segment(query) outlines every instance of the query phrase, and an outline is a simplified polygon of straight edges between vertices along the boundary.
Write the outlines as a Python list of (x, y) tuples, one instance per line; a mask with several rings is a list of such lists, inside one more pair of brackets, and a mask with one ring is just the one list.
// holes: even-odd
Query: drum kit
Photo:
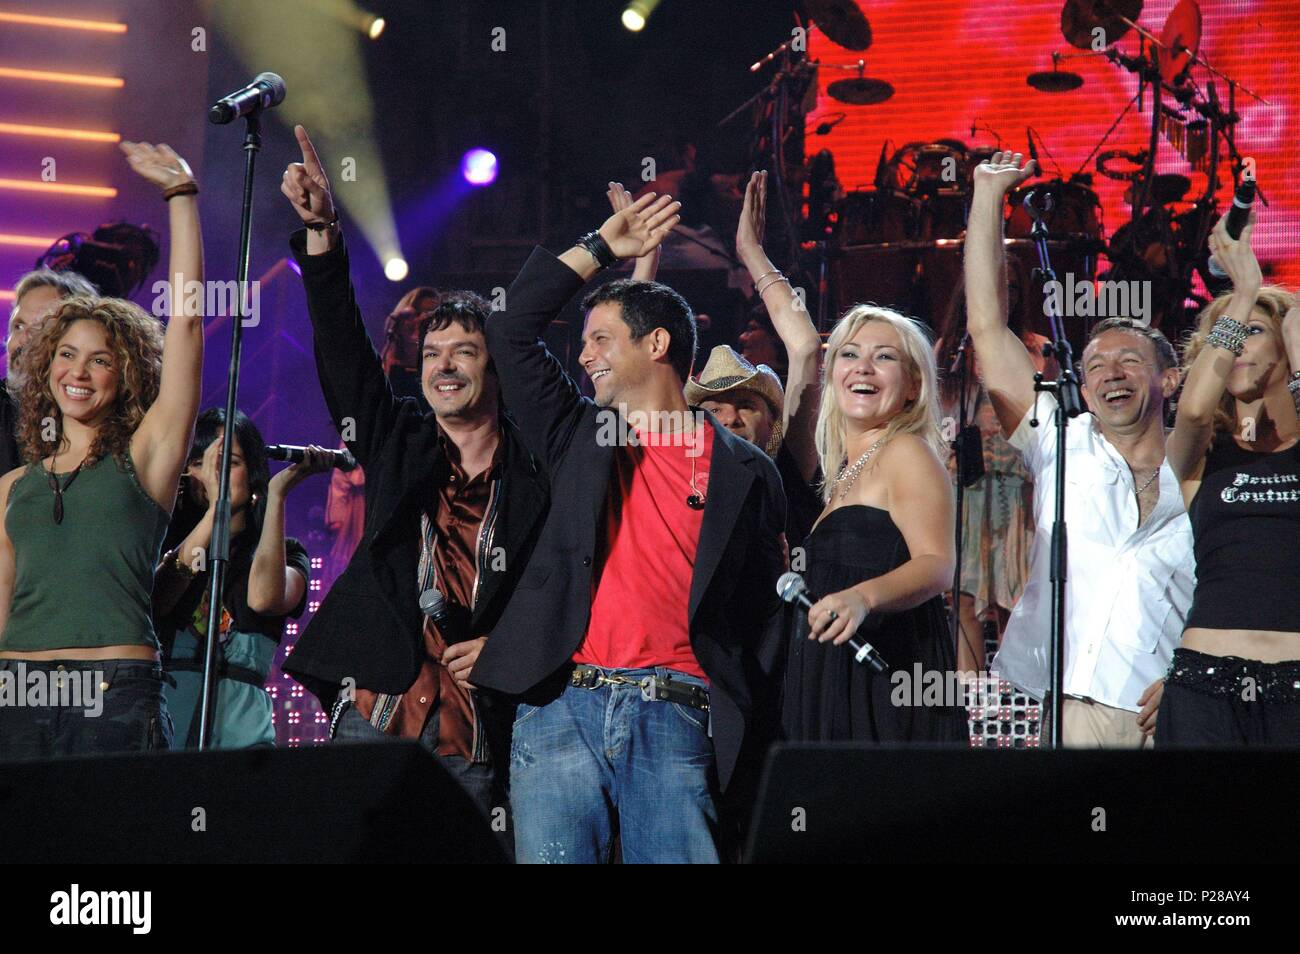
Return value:
[[(1233, 138), (1236, 92), (1267, 101), (1210, 65), (1200, 53), (1201, 15), (1196, 0), (1179, 0), (1158, 34), (1138, 24), (1144, 0), (1066, 0), (1060, 16), (1061, 34), (1072, 49), (1051, 54), (1051, 69), (1028, 73), (1026, 84), (1042, 94), (1065, 94), (1085, 86), (1084, 77), (1067, 69), (1074, 58), (1101, 57), (1138, 77), (1138, 91), (1077, 171), (1024, 185), (1010, 195), (1006, 226), (1009, 249), (1026, 267), (1034, 255), (1023, 197), (1032, 189), (1053, 197), (1047, 219), (1052, 257), (1058, 273), (1072, 272), (1078, 281), (1098, 277), (1153, 282), (1154, 323), (1176, 333), (1189, 321), (1187, 306), (1193, 271), (1199, 270), (1211, 291), (1217, 285), (1205, 269), (1207, 235), (1217, 217), (1218, 165), (1224, 146), (1238, 176), (1245, 165)], [(885, 140), (871, 187), (843, 192), (834, 178), (834, 158), (826, 149), (809, 160), (775, 152), (771, 146), (795, 140), (780, 125), (801, 122), (799, 102), (811, 109), (806, 92), (818, 69), (837, 69), (853, 74), (827, 83), (826, 94), (849, 110), (887, 102), (896, 92), (890, 81), (868, 75), (866, 57), (846, 66), (798, 60), (788, 41), (752, 69), (781, 55), (783, 63), (767, 92), (767, 101), (787, 104), (779, 118), (769, 108), (755, 160), (770, 165), (777, 160), (792, 249), (819, 288), (831, 287), (816, 311), (821, 331), (845, 305), (864, 300), (893, 305), (939, 325), (960, 282), (962, 244), (974, 169), (997, 150), (952, 139), (910, 142), (895, 149)], [(830, 41), (851, 51), (866, 51), (874, 39), (867, 17), (853, 0), (805, 0), (804, 10)], [(1135, 104), (1141, 114), (1148, 99), (1152, 117), (1149, 148), (1134, 152), (1101, 149)], [(1130, 183), (1125, 198), (1133, 213), (1108, 239), (1093, 174)], [(1154, 171), (1162, 141), (1207, 178), (1205, 192), (1191, 198), (1191, 177)], [(1043, 318), (1036, 296), (1021, 292), (1025, 320), (1034, 328)], [(1117, 44), (1124, 38), (1137, 39), (1136, 54), (1126, 54)], [(1227, 103), (1220, 102), (1214, 79), (1227, 85)], [(1100, 255), (1110, 267), (1098, 276)]]

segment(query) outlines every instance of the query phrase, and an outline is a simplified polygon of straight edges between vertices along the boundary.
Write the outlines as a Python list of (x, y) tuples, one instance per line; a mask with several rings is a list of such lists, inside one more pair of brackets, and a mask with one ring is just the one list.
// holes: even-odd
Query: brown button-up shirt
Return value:
[[(446, 480), (429, 499), (434, 532), (433, 555), (437, 584), (454, 616), (458, 610), (467, 618), (472, 607), (476, 589), (478, 540), (491, 499), (493, 483), (500, 468), (502, 449), (499, 444), (491, 466), (471, 480), (451, 453), (445, 434), (441, 439), (450, 471)], [(426, 616), (423, 635), (425, 656), (415, 681), (405, 693), (388, 704), (393, 710), (383, 729), (387, 734), (418, 740), (435, 705), (439, 714), (438, 755), (455, 755), (472, 762), (480, 746), (472, 693), (456, 681), (441, 660), (447, 645), (437, 626)], [(360, 714), (373, 723), (375, 706), (381, 697), (372, 691), (357, 689), (355, 704)], [(470, 633), (473, 639), (486, 634)]]

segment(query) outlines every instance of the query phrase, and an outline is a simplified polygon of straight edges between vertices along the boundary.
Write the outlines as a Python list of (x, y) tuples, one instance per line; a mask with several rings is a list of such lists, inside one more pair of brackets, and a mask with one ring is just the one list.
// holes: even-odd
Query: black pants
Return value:
[(162, 696), (163, 673), (156, 663), (141, 660), (43, 661), (0, 659), (0, 759), (18, 759), (160, 750), (170, 748), (173, 726)]
[(1214, 656), (1179, 648), (1174, 655), (1159, 709), (1154, 740), (1156, 748), (1169, 747), (1300, 745), (1300, 660), (1272, 664), (1228, 656)]

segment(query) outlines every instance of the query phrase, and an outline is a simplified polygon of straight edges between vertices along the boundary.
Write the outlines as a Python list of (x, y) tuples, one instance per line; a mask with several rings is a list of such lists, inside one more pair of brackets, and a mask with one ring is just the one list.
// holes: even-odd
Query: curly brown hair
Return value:
[[(89, 320), (103, 324), (117, 374), (117, 393), (111, 414), (101, 423), (88, 454), (96, 460), (110, 455), (122, 461), (132, 437), (159, 394), (163, 347), (163, 325), (133, 302), (120, 299), (80, 296), (67, 299), (48, 317), (18, 359), (26, 377), (18, 398), (19, 407), (18, 440), (25, 461), (37, 462), (57, 451), (63, 442), (62, 416), (50, 386), (50, 369), (59, 344), (76, 321)], [(50, 420), (58, 424), (53, 440), (46, 440)]]
[[(1234, 293), (1229, 291), (1213, 299), (1199, 314), (1196, 328), (1189, 333), (1183, 345), (1183, 362), (1182, 373), (1184, 380), (1188, 371), (1206, 344), (1206, 339), (1215, 322), (1227, 312)], [(1287, 289), (1277, 286), (1266, 285), (1261, 287), (1255, 302), (1254, 309), (1263, 312), (1281, 342), (1282, 318), (1296, 302), (1296, 298)], [(1236, 428), (1236, 400), (1226, 389), (1214, 416), (1214, 429), (1216, 433), (1233, 432)]]

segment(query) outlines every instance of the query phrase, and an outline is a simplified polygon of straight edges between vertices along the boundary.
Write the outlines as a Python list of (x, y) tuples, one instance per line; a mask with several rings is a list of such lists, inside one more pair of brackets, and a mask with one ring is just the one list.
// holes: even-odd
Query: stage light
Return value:
[(622, 24), (628, 31), (639, 32), (644, 28), (650, 16), (659, 4), (661, 0), (634, 0), (624, 8), (621, 18)]
[(60, 72), (42, 71), (18, 68), (0, 67), (0, 78), (25, 79), (43, 82), (93, 86), (111, 88), (123, 88), (124, 80), (117, 77), (99, 76)]
[(495, 181), (498, 171), (498, 161), (495, 155), (486, 149), (477, 148), (464, 153), (461, 164), (461, 173), (466, 182), (476, 186), (486, 186)]
[(127, 33), (127, 24), (118, 22), (104, 21), (14, 13), (0, 10), (0, 22), (4, 22), (25, 25), (84, 30), (96, 32)]
[(409, 268), (407, 262), (400, 257), (394, 256), (386, 260), (384, 266), (384, 271), (385, 275), (390, 281), (399, 282), (405, 279), (409, 273)]
[(0, 301), (12, 301), (16, 299), (16, 294), (14, 290), (10, 289), (8, 290), (0, 290)]
[(376, 40), (384, 31), (386, 24), (385, 18), (380, 17), (372, 17), (367, 28), (367, 34), (371, 40)]
[(36, 248), (43, 251), (49, 248), (57, 240), (54, 238), (33, 236), (16, 234), (0, 233), (0, 245), (9, 245)]
[(28, 191), (107, 198), (117, 197), (117, 189), (112, 187), (90, 186), (4, 178), (0, 178), (0, 189), (4, 189), (20, 191)]
[(0, 134), (23, 135), (52, 138), (72, 139), (96, 142), (116, 143), (121, 140), (120, 134), (111, 132), (40, 126), (35, 125), (0, 122)]

